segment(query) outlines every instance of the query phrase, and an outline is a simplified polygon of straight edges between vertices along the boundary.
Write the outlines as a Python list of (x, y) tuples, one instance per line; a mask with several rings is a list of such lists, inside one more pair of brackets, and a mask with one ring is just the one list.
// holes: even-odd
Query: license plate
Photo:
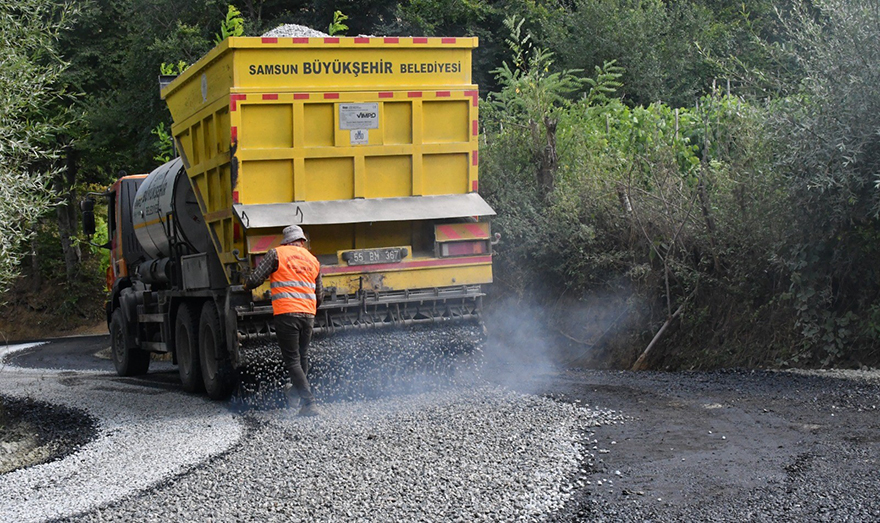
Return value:
[(379, 248), (375, 249), (364, 249), (342, 252), (342, 259), (350, 265), (363, 265), (389, 263), (396, 263), (401, 261), (406, 255), (406, 249), (396, 248)]

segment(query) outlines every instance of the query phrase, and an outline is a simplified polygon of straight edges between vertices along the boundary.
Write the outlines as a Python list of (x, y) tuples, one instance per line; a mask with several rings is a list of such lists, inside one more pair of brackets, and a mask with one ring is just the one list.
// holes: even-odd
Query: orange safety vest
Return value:
[(315, 315), (317, 308), (315, 283), (318, 277), (320, 269), (320, 262), (305, 248), (289, 245), (283, 245), (275, 248), (278, 259), (278, 269), (270, 275), (270, 287), (274, 315), (293, 313), (303, 313)]

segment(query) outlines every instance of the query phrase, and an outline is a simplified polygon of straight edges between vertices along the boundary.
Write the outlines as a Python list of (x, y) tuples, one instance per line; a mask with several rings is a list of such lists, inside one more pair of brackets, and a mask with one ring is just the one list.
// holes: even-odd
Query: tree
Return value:
[(552, 71), (553, 53), (544, 49), (531, 47), (531, 34), (523, 34), (522, 26), (525, 20), (508, 17), (503, 22), (512, 34), (507, 42), (513, 52), (513, 66), (505, 62), (494, 72), (502, 89), (491, 96), (491, 101), (501, 115), (513, 126), (525, 122), (532, 137), (534, 154), (538, 168), (536, 179), (542, 195), (546, 197), (553, 191), (558, 163), (556, 136), (560, 112), (569, 104), (567, 97), (581, 88), (585, 81), (576, 76), (579, 70)]
[(801, 5), (782, 18), (789, 39), (786, 46), (766, 44), (781, 62), (794, 63), (802, 73), (798, 92), (778, 102), (773, 122), (780, 145), (779, 169), (787, 175), (792, 207), (799, 211), (783, 258), (792, 272), (791, 295), (798, 315), (805, 354), (817, 361), (827, 363), (842, 358), (876, 358), (880, 331), (880, 273), (877, 269), (880, 252), (880, 93), (880, 12), (876, 3), (851, 0), (819, 0)]
[(766, 57), (754, 43), (754, 37), (775, 38), (775, 7), (786, 5), (788, 1), (748, 0), (741, 2), (725, 2), (718, 0), (692, 0), (685, 2), (667, 2), (659, 0), (576, 0), (570, 4), (568, 15), (561, 22), (562, 30), (551, 32), (546, 45), (558, 51), (562, 66), (587, 70), (612, 59), (626, 70), (621, 93), (630, 105), (645, 105), (660, 101), (679, 107), (688, 107), (701, 96), (710, 92), (713, 81), (724, 73), (715, 57), (734, 56), (748, 66), (763, 65)]
[(32, 235), (32, 228), (37, 218), (44, 214), (53, 204), (51, 184), (65, 168), (57, 163), (62, 153), (58, 138), (67, 132), (72, 122), (71, 113), (53, 113), (52, 108), (68, 94), (60, 80), (67, 66), (58, 53), (58, 39), (60, 32), (69, 27), (77, 11), (73, 4), (44, 0), (0, 0), (0, 37), (3, 43), (3, 57), (0, 61), (0, 292), (6, 291), (18, 271), (23, 245)]

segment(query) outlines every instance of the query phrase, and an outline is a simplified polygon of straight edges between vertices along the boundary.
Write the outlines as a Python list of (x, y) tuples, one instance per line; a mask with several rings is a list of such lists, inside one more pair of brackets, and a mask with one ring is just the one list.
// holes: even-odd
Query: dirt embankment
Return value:
[(6, 294), (0, 297), (0, 343), (9, 343), (75, 335), (107, 334), (107, 325), (104, 316), (104, 307), (105, 293), (101, 282), (90, 284), (80, 283), (72, 289), (65, 285), (55, 282), (44, 282), (40, 289), (35, 292), (27, 287), (31, 285), (31, 281), (24, 278)]

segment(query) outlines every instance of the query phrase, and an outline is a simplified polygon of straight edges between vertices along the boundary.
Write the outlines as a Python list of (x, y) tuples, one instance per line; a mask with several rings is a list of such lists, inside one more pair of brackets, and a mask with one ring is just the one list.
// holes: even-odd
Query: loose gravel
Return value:
[(433, 392), (369, 401), (346, 401), (322, 405), (324, 415), (316, 419), (295, 417), (291, 410), (253, 411), (244, 419), (251, 428), (246, 444), (147, 496), (106, 507), (76, 519), (87, 521), (127, 520), (160, 521), (179, 519), (226, 521), (529, 521), (550, 520), (582, 480), (580, 466), (589, 452), (582, 444), (583, 432), (614, 419), (615, 415), (492, 387)]
[(326, 33), (304, 26), (296, 24), (283, 24), (263, 34), (262, 37), (271, 37), (275, 38), (292, 37), (329, 37), (330, 35)]
[(80, 411), (27, 398), (17, 398), (0, 396), (0, 475), (22, 468), (64, 458), (74, 452), (97, 436), (97, 427), (95, 419)]
[[(481, 324), (467, 322), (453, 324), (419, 325), (404, 329), (385, 328), (350, 331), (329, 335), (315, 336), (309, 350), (311, 364), (309, 380), (315, 394), (323, 402), (346, 400), (356, 401), (435, 390), (439, 388), (471, 384), (480, 379), (485, 334)], [(241, 372), (241, 385), (231, 399), (231, 403), (241, 409), (283, 407), (287, 405), (284, 392), (289, 386), (277, 341), (248, 342), (242, 346), (246, 360), (253, 362)]]
[[(63, 388), (79, 391), (64, 401), (98, 418), (99, 438), (55, 465), (47, 464), (0, 476), (0, 519), (139, 520), (287, 521), (326, 520), (396, 521), (551, 520), (575, 490), (583, 486), (584, 466), (595, 459), (589, 441), (595, 427), (621, 419), (616, 413), (561, 402), (489, 384), (480, 373), (484, 336), (481, 324), (447, 324), (399, 330), (372, 330), (315, 339), (312, 380), (324, 414), (316, 419), (299, 418), (284, 402), (286, 380), (274, 342), (251, 347), (261, 358), (243, 374), (242, 386), (226, 405), (166, 389), (149, 390), (142, 381), (120, 379), (97, 371), (78, 373), (18, 369), (10, 376), (0, 376), (0, 388), (18, 380), (27, 395), (59, 402)], [(73, 479), (49, 483), (48, 476)], [(101, 479), (97, 465), (105, 467)]]
[(0, 475), (0, 521), (42, 521), (76, 514), (142, 491), (185, 471), (193, 466), (227, 450), (239, 441), (244, 429), (222, 405), (208, 402), (203, 398), (185, 395), (162, 388), (145, 387), (143, 382), (119, 378), (102, 371), (71, 371), (40, 369), (22, 369), (8, 363), (9, 356), (34, 345), (0, 347), (0, 392), (3, 396), (52, 403), (87, 414), (97, 421), (97, 437), (62, 459)]
[[(349, 366), (325, 346), (316, 357), (316, 376), (337, 367), (346, 379), (318, 381), (338, 386), (321, 388), (322, 418), (304, 418), (245, 389), (223, 409), (201, 398), (183, 394), (167, 377), (177, 375), (173, 367), (157, 367), (147, 378), (124, 380), (104, 371), (76, 372), (12, 369), (0, 370), (0, 395), (24, 389), (22, 397), (61, 403), (63, 398), (81, 398), (64, 404), (98, 418), (98, 439), (58, 462), (0, 475), (0, 520), (139, 521), (476, 521), (880, 521), (880, 507), (876, 494), (880, 481), (880, 382), (877, 371), (732, 371), (680, 373), (570, 371), (547, 373), (535, 384), (538, 342), (523, 339), (522, 353), (501, 367), (510, 372), (530, 363), (531, 372), (500, 375), (453, 363), (468, 352), (440, 344), (439, 354), (390, 331), (370, 337), (339, 338), (358, 355)], [(382, 346), (400, 342), (423, 367), (410, 375), (392, 371), (407, 385), (398, 391), (383, 373), (396, 368), (396, 358), (383, 357)], [(144, 458), (136, 456), (165, 442), (206, 419), (200, 429)], [(227, 418), (240, 434), (221, 451), (201, 451), (228, 435)], [(9, 478), (34, 471), (42, 483), (10, 485)], [(109, 475), (110, 480), (83, 491), (83, 476)], [(101, 466), (89, 465), (88, 456), (103, 439)], [(192, 460), (167, 468), (180, 450)], [(141, 481), (145, 469), (139, 459), (160, 470)], [(440, 336), (432, 341), (472, 339), (433, 331)], [(110, 441), (130, 423), (140, 426)], [(283, 390), (283, 379), (269, 385), (278, 393)], [(621, 414), (591, 405), (613, 405)], [(486, 346), (487, 357), (500, 348), (492, 344)], [(132, 481), (134, 488), (113, 490)], [(43, 469), (59, 463), (63, 469)], [(542, 389), (542, 396), (525, 393)]]
[(755, 371), (729, 370), (710, 372), (654, 373), (570, 371), (552, 387), (572, 400), (582, 399), (607, 405), (624, 405), (634, 420), (596, 430), (598, 444), (612, 451), (601, 456), (588, 480), (592, 484), (575, 495), (559, 516), (558, 520), (610, 522), (745, 521), (767, 522), (788, 521), (880, 521), (880, 503), (876, 494), (880, 485), (880, 374), (876, 371)]

